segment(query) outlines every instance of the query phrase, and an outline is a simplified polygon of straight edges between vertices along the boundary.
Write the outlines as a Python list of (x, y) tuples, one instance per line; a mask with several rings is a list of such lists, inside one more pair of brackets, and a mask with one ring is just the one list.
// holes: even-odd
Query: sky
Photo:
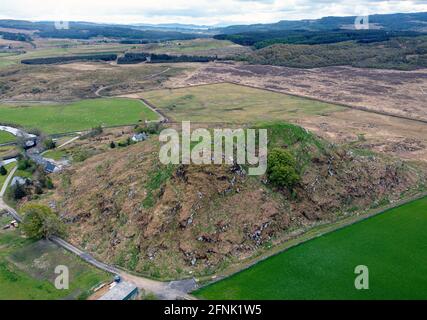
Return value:
[(380, 1), (370, 0), (338, 0), (334, 1), (320, 0), (151, 0), (21, 0), (0, 0), (0, 19), (21, 19), (38, 21), (42, 20), (59, 21), (80, 21), (114, 23), (145, 23), (149, 24), (170, 23), (177, 23), (207, 25), (220, 25), (266, 23), (276, 22), (282, 20), (289, 20), (312, 19), (330, 16), (365, 15), (377, 13), (381, 14), (401, 12), (427, 12), (427, 0)]

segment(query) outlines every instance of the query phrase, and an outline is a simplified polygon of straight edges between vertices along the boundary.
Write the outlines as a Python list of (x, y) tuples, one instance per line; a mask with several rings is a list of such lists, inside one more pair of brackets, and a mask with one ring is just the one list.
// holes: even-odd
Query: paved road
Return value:
[(170, 300), (183, 299), (195, 299), (187, 294), (196, 288), (196, 284), (194, 280), (188, 280), (172, 282), (162, 282), (149, 279), (133, 275), (117, 268), (101, 262), (97, 260), (89, 254), (74, 246), (62, 239), (54, 236), (49, 239), (59, 246), (62, 247), (78, 256), (85, 261), (101, 270), (114, 274), (120, 275), (123, 280), (130, 282), (137, 286), (138, 288), (143, 289), (147, 292), (152, 292), (160, 299)]
[(17, 169), (17, 166), (15, 166), (9, 173), (9, 174), (4, 183), (3, 186), (0, 186), (1, 187), (0, 192), (0, 197), (1, 199), (4, 195), (6, 191), (7, 187), (12, 179)]
[(19, 222), (21, 221), (21, 218), (15, 210), (7, 205), (3, 200), (3, 197), (6, 191), (7, 187), (12, 179), (17, 169), (16, 165), (9, 173), (9, 174), (0, 190), (0, 212), (3, 211), (7, 211), (13, 218)]

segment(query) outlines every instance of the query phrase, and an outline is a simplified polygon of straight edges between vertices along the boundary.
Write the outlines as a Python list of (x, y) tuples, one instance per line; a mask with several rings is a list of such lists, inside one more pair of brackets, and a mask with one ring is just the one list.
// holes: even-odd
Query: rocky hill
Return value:
[(207, 166), (183, 165), (166, 167), (158, 163), (159, 142), (156, 136), (147, 141), (125, 148), (113, 149), (92, 157), (55, 177), (56, 191), (42, 200), (59, 212), (69, 226), (69, 240), (103, 260), (146, 275), (158, 278), (181, 278), (190, 276), (211, 274), (232, 263), (253, 256), (258, 252), (282, 241), (286, 235), (296, 230), (305, 230), (319, 223), (332, 221), (368, 208), (378, 207), (422, 189), (426, 182), (426, 173), (417, 166), (394, 159), (347, 147), (333, 145), (296, 126), (281, 123), (268, 125), (270, 146), (289, 150), (295, 157), (301, 177), (300, 181), (292, 190), (274, 187), (266, 177), (249, 177), (241, 166)]

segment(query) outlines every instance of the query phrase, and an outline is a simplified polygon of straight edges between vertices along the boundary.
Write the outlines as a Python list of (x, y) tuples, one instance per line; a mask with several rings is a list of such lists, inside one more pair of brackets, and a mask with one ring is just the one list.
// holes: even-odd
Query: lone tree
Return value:
[(268, 167), (267, 172), (269, 180), (274, 184), (280, 187), (286, 187), (292, 189), (295, 185), (300, 180), (300, 176), (296, 169), (296, 161), (293, 155), (288, 151), (284, 149), (276, 148), (269, 152), (268, 159)]
[(0, 166), (0, 175), (4, 176), (7, 175), (7, 170), (4, 166)]
[(24, 215), (22, 226), (24, 232), (28, 237), (38, 239), (44, 238), (48, 238), (53, 235), (60, 236), (65, 235), (65, 226), (56, 213), (55, 213), (48, 207), (43, 205), (33, 204), (29, 204), (25, 206), (21, 210)]

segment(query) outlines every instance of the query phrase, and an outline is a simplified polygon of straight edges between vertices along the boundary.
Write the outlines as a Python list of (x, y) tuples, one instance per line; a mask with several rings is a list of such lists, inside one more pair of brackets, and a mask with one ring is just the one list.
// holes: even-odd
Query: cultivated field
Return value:
[(179, 121), (183, 121), (188, 120), (202, 122), (243, 122), (247, 123), (268, 120), (284, 120), (297, 119), (309, 115), (320, 115), (343, 110), (343, 108), (334, 105), (311, 100), (258, 89), (254, 89), (233, 84), (224, 83), (204, 86), (146, 92), (140, 95), (149, 102), (162, 110), (174, 120)]
[[(384, 213), (292, 248), (287, 251), (266, 260), (245, 271), (210, 286), (203, 288), (195, 293), (198, 297), (208, 299), (427, 299), (427, 279), (425, 275), (427, 271), (427, 252), (426, 247), (427, 235), (424, 231), (427, 227), (427, 197), (388, 211)], [(355, 277), (354, 270), (357, 265), (367, 265), (370, 273), (370, 290), (355, 290), (354, 283)]]
[[(76, 257), (50, 242), (42, 241), (35, 242), (21, 237), (18, 231), (0, 231), (0, 300), (10, 299), (15, 300), (33, 299), (38, 300), (67, 299), (86, 299), (90, 294), (92, 289), (99, 284), (108, 280), (110, 276), (88, 265)], [(54, 280), (57, 276), (54, 272), (57, 265), (67, 265), (70, 271), (70, 290), (57, 290), (54, 286)]]
[(68, 104), (54, 105), (21, 105), (17, 106), (9, 105), (0, 105), (0, 119), (7, 119), (7, 123), (14, 124), (28, 128), (37, 128), (48, 134), (70, 132), (90, 129), (99, 125), (108, 126), (135, 124), (140, 121), (157, 119), (157, 114), (147, 107), (141, 101), (128, 99), (116, 98), (114, 99), (100, 99), (84, 100)]

